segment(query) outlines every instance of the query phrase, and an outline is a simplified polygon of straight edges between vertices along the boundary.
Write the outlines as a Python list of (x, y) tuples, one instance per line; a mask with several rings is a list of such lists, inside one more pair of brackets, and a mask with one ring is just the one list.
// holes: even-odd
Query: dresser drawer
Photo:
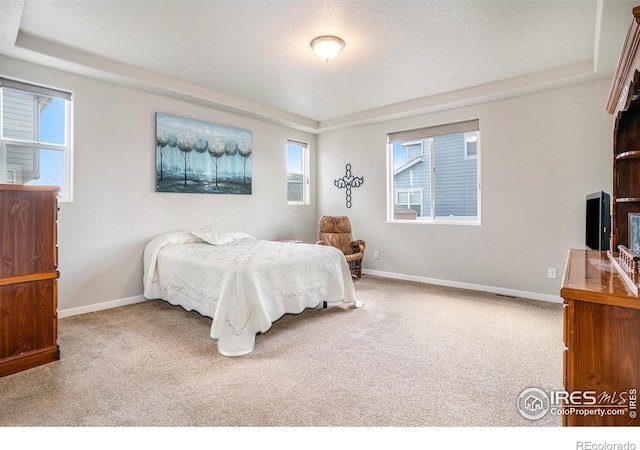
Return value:
[(0, 360), (7, 358), (16, 357), (42, 348), (55, 347), (57, 338), (57, 306), (56, 302), (57, 286), (57, 279), (44, 280), (0, 286)]

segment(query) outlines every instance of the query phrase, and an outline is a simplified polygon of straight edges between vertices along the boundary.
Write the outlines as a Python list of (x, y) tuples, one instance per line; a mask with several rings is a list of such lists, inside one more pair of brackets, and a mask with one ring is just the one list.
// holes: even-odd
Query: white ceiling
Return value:
[[(310, 0), (154, 1), (0, 0), (0, 54), (179, 98), (314, 132), (452, 107), (574, 83), (612, 77), (635, 2), (594, 0), (552, 1), (440, 0), (316, 1)], [(323, 62), (312, 51), (308, 43), (316, 36), (333, 33), (346, 41), (346, 47), (332, 62)]]

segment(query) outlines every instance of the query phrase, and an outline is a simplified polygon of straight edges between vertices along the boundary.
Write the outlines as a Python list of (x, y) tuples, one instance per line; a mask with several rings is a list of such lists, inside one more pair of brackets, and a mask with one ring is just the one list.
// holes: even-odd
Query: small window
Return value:
[(71, 95), (70, 93), (0, 78), (0, 166), (0, 183), (35, 185), (50, 185), (60, 187), (59, 201), (72, 201)]
[(477, 157), (478, 132), (472, 132), (468, 133), (465, 133), (465, 158), (473, 158)]
[(287, 143), (287, 203), (293, 205), (305, 205), (309, 204), (308, 148), (308, 144), (290, 140)]
[[(396, 191), (396, 205), (400, 206), (400, 212), (404, 209), (408, 209), (413, 211), (416, 213), (416, 217), (418, 216), (422, 216), (422, 189), (416, 189), (412, 190), (410, 189), (408, 190), (400, 190)], [(396, 214), (400, 214), (397, 211)]]
[(480, 224), (480, 145), (479, 120), (471, 121), (448, 124), (414, 130), (403, 131), (389, 134), (387, 143), (389, 175), (388, 197), (388, 222), (412, 221), (416, 223), (455, 223)]

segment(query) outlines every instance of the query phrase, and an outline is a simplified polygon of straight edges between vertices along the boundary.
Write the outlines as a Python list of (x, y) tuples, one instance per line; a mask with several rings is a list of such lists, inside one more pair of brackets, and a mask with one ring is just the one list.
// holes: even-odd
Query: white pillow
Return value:
[(255, 239), (254, 237), (246, 233), (242, 232), (228, 232), (230, 233), (225, 233), (224, 235), (234, 240), (249, 239)]
[(224, 245), (233, 242), (233, 238), (221, 233), (217, 229), (207, 226), (198, 230), (190, 232), (195, 236), (210, 244), (215, 245)]

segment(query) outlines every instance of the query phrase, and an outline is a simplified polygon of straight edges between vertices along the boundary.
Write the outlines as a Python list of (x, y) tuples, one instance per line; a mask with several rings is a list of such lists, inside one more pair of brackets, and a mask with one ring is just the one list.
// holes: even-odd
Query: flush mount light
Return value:
[(328, 62), (337, 56), (337, 54), (345, 47), (345, 42), (341, 39), (335, 36), (324, 35), (326, 36), (320, 36), (312, 40), (310, 45), (318, 56), (322, 59)]

